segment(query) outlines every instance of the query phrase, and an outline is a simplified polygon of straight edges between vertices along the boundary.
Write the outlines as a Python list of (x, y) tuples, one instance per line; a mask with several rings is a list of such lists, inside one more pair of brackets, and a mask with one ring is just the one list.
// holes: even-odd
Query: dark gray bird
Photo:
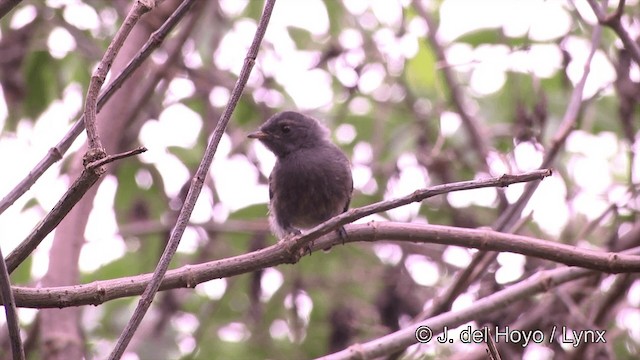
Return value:
[[(316, 119), (297, 112), (285, 111), (274, 115), (269, 119), (256, 131), (248, 135), (249, 138), (258, 139), (278, 158), (269, 178), (270, 214), (269, 220), (272, 232), (281, 240), (288, 235), (299, 235), (301, 229), (309, 229), (335, 216), (344, 212), (348, 209), (353, 188), (353, 183), (349, 161), (343, 152), (327, 138), (328, 132)], [(346, 235), (342, 227), (339, 231), (342, 238)]]

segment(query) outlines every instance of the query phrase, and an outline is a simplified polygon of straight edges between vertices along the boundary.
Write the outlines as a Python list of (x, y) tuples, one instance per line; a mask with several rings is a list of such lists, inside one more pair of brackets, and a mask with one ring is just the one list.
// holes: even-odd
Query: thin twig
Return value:
[[(596, 26), (592, 35), (591, 50), (585, 62), (582, 77), (574, 89), (560, 126), (553, 139), (551, 148), (544, 157), (542, 168), (550, 167), (569, 134), (574, 128), (582, 109), (584, 102), (583, 97), (584, 89), (590, 70), (590, 64), (600, 43), (601, 27)], [(481, 251), (474, 254), (470, 265), (458, 273), (449, 288), (444, 291), (443, 295), (434, 300), (434, 307), (430, 312), (431, 316), (447, 310), (461, 292), (465, 289), (480, 275), (484, 273), (483, 269), (490, 264), (497, 255)], [(492, 226), (496, 231), (505, 231), (511, 228), (511, 224), (515, 223), (524, 208), (539, 185), (540, 181), (534, 181), (525, 185), (525, 189), (519, 199), (505, 210)]]
[(0, 0), (0, 19), (2, 18), (11, 11), (14, 7), (18, 5), (22, 0)]
[(147, 151), (147, 147), (138, 147), (138, 148), (131, 150), (118, 154), (112, 155), (108, 155), (105, 157), (96, 161), (90, 163), (85, 166), (89, 169), (94, 169), (112, 162), (118, 160), (132, 156), (140, 154)]
[(114, 59), (129, 33), (142, 15), (151, 9), (142, 1), (136, 1), (133, 7), (109, 47), (92, 78), (87, 94), (84, 115), (90, 147), (83, 159), (84, 169), (79, 177), (74, 182), (56, 205), (34, 229), (24, 241), (10, 253), (6, 260), (9, 273), (13, 271), (40, 243), (60, 222), (105, 172), (103, 165), (117, 159), (143, 152), (141, 148), (122, 154), (108, 157), (102, 146), (100, 139), (97, 133), (96, 122), (98, 94), (108, 71)]
[(376, 203), (356, 209), (352, 209), (325, 222), (315, 227), (305, 234), (293, 238), (289, 242), (293, 244), (291, 247), (292, 252), (295, 252), (306, 247), (317, 238), (341, 226), (369, 215), (385, 211), (415, 202), (420, 202), (427, 198), (446, 193), (463, 190), (467, 190), (488, 187), (505, 187), (515, 183), (541, 180), (553, 173), (548, 169), (544, 169), (516, 175), (504, 175), (500, 177), (478, 180), (473, 180), (439, 185), (415, 191), (410, 195), (396, 199)]
[[(97, 111), (99, 112), (112, 96), (130, 77), (163, 41), (180, 20), (184, 17), (195, 0), (185, 0), (157, 31), (153, 33), (143, 46), (139, 52), (107, 87), (99, 97), (97, 103)], [(63, 154), (68, 150), (77, 137), (84, 129), (85, 116), (83, 114), (78, 120), (57, 144), (48, 151), (48, 152), (30, 172), (27, 176), (16, 185), (0, 202), (0, 215), (8, 208), (30, 188), (44, 173), (52, 164), (62, 159)]]
[(81, 174), (75, 181), (52, 209), (36, 226), (31, 232), (5, 259), (9, 273), (13, 272), (35, 249), (46, 236), (57, 227), (62, 220), (84, 195), (97, 181), (104, 172), (104, 168), (101, 167), (92, 169), (84, 169)]
[(467, 101), (451, 67), (448, 63), (444, 49), (437, 35), (437, 25), (433, 19), (424, 8), (420, 0), (413, 0), (413, 6), (421, 17), (424, 19), (428, 27), (428, 38), (438, 61), (442, 65), (441, 69), (445, 79), (449, 92), (450, 99), (459, 114), (480, 162), (485, 169), (488, 168), (487, 161), (489, 147), (486, 142), (486, 138), (482, 129), (480, 121), (473, 117), (471, 110), (468, 110)]
[(485, 327), (485, 331), (487, 331), (488, 335), (489, 335), (487, 340), (486, 338), (487, 348), (487, 352), (490, 356), (490, 360), (500, 360), (502, 359), (497, 348), (497, 344), (494, 340), (493, 334), (490, 328), (489, 327)]
[[(619, 304), (621, 300), (625, 299), (629, 289), (634, 282), (635, 278), (632, 274), (622, 274), (617, 276), (606, 293), (595, 299), (595, 303), (590, 311), (591, 315), (588, 320), (591, 325), (583, 327), (591, 329), (602, 326), (607, 326), (608, 318), (608, 311), (613, 311)], [(595, 352), (593, 348), (594, 344), (586, 342), (574, 350), (568, 360), (577, 360), (586, 358), (585, 354)]]
[(183, 46), (190, 37), (197, 22), (204, 13), (202, 9), (206, 2), (197, 2), (194, 0), (189, 0), (182, 3), (169, 18), (161, 28), (154, 32), (147, 43), (143, 46), (142, 51), (135, 56), (132, 62), (141, 57), (141, 54), (148, 48), (152, 47), (157, 48), (166, 36), (166, 24), (173, 18), (182, 18), (181, 14), (194, 5), (191, 17), (182, 27), (179, 34), (175, 37), (170, 49), (166, 50), (168, 54), (167, 59), (152, 72), (150, 77), (138, 88), (139, 92), (133, 102), (139, 106), (132, 107), (125, 117), (129, 119), (136, 119), (140, 113), (145, 108), (144, 106), (150, 99), (154, 99), (152, 95), (157, 91), (158, 84), (171, 73), (170, 69), (175, 66), (182, 54)]
[(276, 0), (267, 0), (264, 10), (259, 22), (257, 30), (236, 84), (232, 92), (231, 98), (224, 112), (218, 122), (205, 152), (204, 157), (196, 172), (175, 226), (151, 280), (145, 290), (130, 320), (118, 340), (108, 359), (114, 360), (120, 359), (132, 337), (143, 318), (160, 286), (172, 258), (178, 246), (201, 190), (221, 138), (245, 86), (256, 59), (263, 38), (266, 31), (273, 8)]
[[(565, 283), (596, 274), (590, 270), (569, 267), (540, 272), (536, 276), (522, 281), (503, 290), (473, 302), (473, 306), (469, 306), (462, 310), (445, 313), (387, 335), (368, 342), (355, 345), (339, 352), (318, 358), (324, 360), (362, 359), (377, 358), (402, 350), (416, 343), (420, 339), (416, 338), (419, 329), (424, 330), (421, 334), (431, 334), (430, 343), (436, 342), (435, 336), (442, 332), (444, 327), (454, 328), (477, 319), (480, 314), (487, 314), (505, 307), (522, 299), (541, 293)], [(635, 249), (636, 255), (640, 249)]]
[[(600, 215), (583, 227), (575, 237), (578, 240), (583, 239), (590, 235), (597, 227), (602, 225), (606, 217), (611, 213), (613, 213), (613, 217), (615, 217), (618, 210), (618, 204), (612, 203), (603, 211), (602, 211)], [(614, 226), (614, 231), (616, 231), (615, 228)]]
[(12, 289), (8, 270), (1, 251), (0, 249), (0, 293), (2, 297), (5, 310), (6, 317), (12, 351), (13, 359), (20, 360), (25, 359), (24, 349), (22, 344), (19, 325), (14, 296)]
[(97, 110), (97, 102), (100, 90), (115, 58), (130, 33), (139, 20), (141, 16), (152, 9), (145, 1), (134, 1), (134, 5), (127, 15), (108, 47), (91, 78), (86, 97), (84, 113), (84, 120), (88, 143), (90, 149), (102, 149), (103, 146), (98, 133), (96, 124)]
[(599, 23), (612, 29), (618, 36), (627, 50), (628, 50), (631, 56), (638, 65), (640, 65), (640, 47), (634, 40), (626, 29), (622, 26), (621, 18), (624, 10), (625, 2), (624, 0), (619, 0), (618, 6), (616, 10), (613, 14), (609, 15), (606, 14), (606, 1), (601, 5), (594, 0), (587, 0), (597, 18)]
[(456, 274), (453, 282), (438, 296), (433, 299), (433, 302), (430, 308), (424, 310), (416, 317), (414, 322), (420, 321), (447, 311), (451, 308), (453, 302), (469, 285), (476, 278), (477, 274), (481, 274), (488, 265), (494, 261), (495, 257), (490, 257), (486, 255), (486, 252), (481, 252), (485, 255), (479, 256), (477, 253), (472, 256), (471, 260), (467, 266)]
[[(553, 162), (563, 146), (568, 136), (574, 129), (578, 119), (582, 111), (584, 88), (591, 70), (591, 62), (599, 46), (602, 30), (602, 26), (595, 26), (591, 40), (591, 50), (584, 64), (582, 77), (576, 86), (573, 91), (568, 105), (558, 130), (552, 140), (551, 146), (545, 155), (542, 163), (541, 168), (546, 168), (551, 167)], [(494, 228), (499, 231), (506, 229), (520, 214), (539, 185), (539, 182), (530, 182), (526, 187), (519, 199), (505, 211), (497, 221)]]

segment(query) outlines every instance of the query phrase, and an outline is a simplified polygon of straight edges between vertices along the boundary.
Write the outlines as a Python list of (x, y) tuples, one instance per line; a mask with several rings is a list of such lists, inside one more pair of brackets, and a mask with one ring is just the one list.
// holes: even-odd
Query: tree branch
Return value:
[(15, 360), (21, 360), (25, 359), (25, 355), (21, 340), (20, 331), (14, 296), (11, 286), (9, 274), (1, 250), (0, 251), (0, 292), (5, 310), (6, 317), (10, 340), (13, 358)]
[(447, 60), (444, 49), (437, 35), (437, 25), (433, 19), (424, 8), (419, 0), (414, 0), (413, 5), (417, 12), (427, 24), (428, 28), (428, 38), (438, 61), (441, 65), (442, 72), (445, 78), (445, 82), (449, 90), (449, 97), (458, 112), (477, 155), (483, 167), (488, 170), (487, 160), (489, 149), (486, 140), (485, 132), (481, 126), (481, 122), (474, 118), (471, 111), (466, 104), (467, 100)]
[(45, 237), (59, 225), (62, 220), (80, 200), (84, 195), (98, 180), (105, 170), (103, 167), (91, 169), (84, 169), (81, 174), (74, 182), (48, 214), (41, 220), (31, 232), (5, 259), (9, 273), (12, 273), (35, 249)]
[(145, 290), (130, 320), (118, 340), (108, 359), (115, 360), (120, 358), (142, 320), (162, 282), (171, 260), (178, 246), (201, 190), (221, 138), (245, 86), (256, 59), (262, 40), (266, 31), (273, 8), (276, 0), (267, 0), (252, 43), (248, 51), (244, 64), (232, 93), (231, 98), (224, 112), (218, 122), (206, 149), (203, 159), (200, 164), (193, 179), (174, 228), (159, 262), (150, 281)]
[(80, 175), (49, 213), (36, 226), (32, 231), (5, 259), (8, 272), (11, 273), (31, 254), (44, 238), (59, 225), (62, 220), (80, 200), (84, 195), (97, 181), (106, 170), (101, 165), (126, 157), (138, 154), (147, 150), (144, 148), (139, 148), (123, 153), (104, 157), (97, 159), (92, 159), (85, 157), (85, 168)]
[[(584, 88), (591, 70), (591, 62), (600, 44), (602, 29), (601, 25), (594, 28), (591, 40), (591, 50), (584, 64), (582, 77), (573, 90), (566, 110), (559, 127), (551, 142), (551, 146), (545, 155), (541, 167), (545, 168), (551, 167), (556, 157), (559, 153), (569, 135), (574, 129), (578, 119), (582, 111), (584, 102), (583, 98)], [(503, 231), (509, 227), (521, 213), (524, 208), (539, 185), (539, 182), (532, 182), (526, 186), (524, 191), (520, 198), (505, 211), (496, 222), (494, 228), (499, 231)]]
[(91, 78), (86, 98), (84, 113), (84, 120), (90, 151), (103, 148), (96, 126), (97, 106), (97, 101), (99, 93), (114, 60), (129, 34), (139, 20), (141, 16), (150, 11), (153, 5), (148, 5), (146, 1), (134, 1), (134, 5), (127, 15), (108, 47)]
[[(591, 40), (591, 50), (584, 65), (583, 75), (573, 91), (561, 124), (552, 141), (551, 149), (545, 155), (541, 167), (550, 167), (555, 159), (569, 134), (574, 128), (582, 109), (584, 102), (583, 97), (584, 89), (590, 70), (590, 65), (600, 42), (601, 32), (601, 27), (596, 25)], [(488, 254), (484, 252), (477, 252), (473, 257), (469, 266), (458, 273), (452, 285), (444, 291), (442, 296), (435, 299), (434, 306), (429, 313), (433, 314), (438, 313), (447, 309), (462, 291), (480, 275), (484, 273), (484, 269), (492, 263), (497, 254)], [(508, 207), (491, 227), (498, 231), (508, 231), (515, 222), (539, 185), (539, 180), (526, 184), (524, 191), (517, 201)]]
[[(442, 332), (444, 327), (454, 328), (477, 319), (480, 314), (485, 314), (502, 309), (519, 300), (541, 293), (565, 283), (578, 279), (594, 275), (595, 271), (569, 267), (544, 271), (494, 294), (473, 302), (473, 305), (462, 310), (449, 312), (439, 315), (366, 343), (354, 345), (340, 352), (318, 358), (324, 360), (363, 359), (376, 358), (402, 350), (418, 342), (416, 335), (418, 330), (430, 332), (433, 337), (426, 342), (435, 342), (434, 337)], [(636, 248), (634, 253), (639, 253), (640, 248)]]
[(11, 11), (14, 7), (18, 5), (22, 0), (0, 0), (0, 19), (2, 18)]
[[(352, 209), (321, 224), (312, 229), (307, 233), (296, 237), (289, 241), (292, 245), (291, 247), (292, 255), (299, 254), (299, 250), (304, 249), (318, 237), (336, 229), (341, 226), (372, 214), (385, 211), (415, 202), (419, 202), (436, 195), (457, 191), (474, 189), (488, 187), (505, 187), (515, 183), (526, 182), (542, 179), (551, 175), (552, 171), (549, 169), (544, 169), (516, 175), (505, 175), (495, 178), (459, 182), (439, 185), (415, 191), (411, 194), (404, 197), (376, 203), (356, 209)], [(292, 261), (296, 261), (295, 256)]]
[(101, 159), (91, 162), (86, 165), (86, 168), (90, 169), (94, 169), (115, 161), (140, 154), (147, 151), (147, 147), (138, 147), (138, 148), (131, 150), (118, 154), (112, 155), (108, 155)]
[[(171, 31), (186, 14), (195, 0), (185, 0), (157, 31), (152, 34), (138, 53), (108, 86), (98, 98), (96, 110), (99, 112), (108, 101), (124, 83), (141, 65), (164, 40)], [(74, 124), (64, 137), (52, 148), (48, 152), (23, 180), (21, 180), (0, 202), (0, 215), (8, 208), (30, 188), (44, 173), (52, 164), (62, 159), (63, 154), (68, 150), (76, 138), (84, 129), (85, 116), (83, 115)]]
[[(524, 236), (496, 232), (491, 230), (469, 229), (435, 225), (388, 222), (372, 222), (365, 224), (352, 224), (345, 227), (349, 235), (345, 242), (369, 241), (402, 241), (460, 246), (486, 250), (511, 252), (608, 273), (628, 273), (640, 271), (640, 256), (635, 255), (640, 249), (618, 253), (602, 252)], [(97, 305), (118, 298), (140, 295), (148, 285), (151, 279), (151, 273), (134, 276), (94, 282), (89, 284), (43, 288), (14, 287), (17, 306), (37, 308), (60, 308), (85, 305)], [(225, 278), (283, 264), (290, 263), (290, 250), (286, 242), (280, 242), (266, 248), (233, 257), (192, 265), (187, 265), (177, 269), (167, 271), (159, 286), (160, 290), (179, 288), (194, 288), (197, 284), (219, 278)], [(315, 240), (310, 246), (313, 251), (342, 244), (342, 240), (337, 233), (333, 232)]]
[(621, 18), (624, 10), (625, 2), (624, 0), (619, 0), (618, 6), (616, 10), (613, 14), (609, 15), (606, 14), (606, 2), (601, 6), (594, 0), (587, 0), (597, 18), (599, 23), (612, 29), (618, 36), (627, 50), (628, 50), (631, 56), (638, 65), (640, 65), (640, 48), (626, 29), (622, 26)]

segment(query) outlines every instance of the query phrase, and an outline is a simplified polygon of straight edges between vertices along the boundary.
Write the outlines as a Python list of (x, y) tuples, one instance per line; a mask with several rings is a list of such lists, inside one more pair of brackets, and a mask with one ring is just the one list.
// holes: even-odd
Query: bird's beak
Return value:
[(258, 130), (249, 134), (247, 137), (253, 139), (264, 139), (268, 137), (269, 135), (266, 133), (262, 131)]

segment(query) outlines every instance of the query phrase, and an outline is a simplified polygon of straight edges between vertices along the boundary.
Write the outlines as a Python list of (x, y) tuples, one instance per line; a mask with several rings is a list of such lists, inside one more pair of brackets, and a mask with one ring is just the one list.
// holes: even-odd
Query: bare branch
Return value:
[[(473, 306), (457, 311), (448, 312), (407, 327), (395, 332), (366, 343), (354, 345), (344, 350), (317, 359), (330, 360), (376, 358), (402, 350), (418, 342), (416, 335), (419, 329), (431, 334), (430, 342), (436, 341), (435, 336), (443, 332), (443, 327), (454, 328), (477, 319), (479, 315), (499, 310), (519, 300), (541, 293), (565, 283), (578, 279), (594, 275), (594, 271), (570, 267), (545, 271), (489, 296), (473, 302)], [(639, 248), (634, 253), (638, 253)]]
[(144, 152), (146, 148), (142, 147), (120, 154), (106, 156), (103, 151), (97, 156), (91, 156), (93, 149), (90, 149), (84, 159), (85, 168), (80, 175), (49, 213), (45, 217), (32, 231), (5, 259), (9, 273), (13, 272), (33, 251), (48, 234), (59, 225), (62, 220), (106, 171), (102, 166), (113, 161)]
[[(609, 321), (607, 312), (619, 305), (620, 301), (624, 301), (629, 289), (635, 280), (635, 276), (631, 274), (622, 274), (617, 276), (606, 293), (602, 294), (602, 296), (596, 299), (591, 311), (590, 323), (589, 328), (593, 328), (597, 326), (606, 326), (606, 323)], [(593, 352), (593, 346), (589, 343), (585, 343), (584, 346), (579, 346), (575, 350), (570, 358), (573, 360), (584, 359), (587, 353)]]
[[(550, 167), (558, 154), (570, 132), (574, 129), (575, 125), (582, 110), (584, 89), (590, 70), (591, 62), (600, 42), (602, 28), (596, 25), (592, 37), (592, 45), (591, 50), (584, 65), (583, 75), (573, 91), (568, 105), (559, 128), (557, 132), (553, 138), (551, 147), (544, 157), (541, 167)], [(523, 193), (517, 201), (504, 211), (492, 227), (499, 231), (505, 231), (515, 222), (539, 185), (540, 181), (533, 181), (526, 185)], [(465, 289), (467, 284), (476, 278), (470, 274), (476, 269), (468, 266), (461, 274), (453, 285), (456, 289)], [(451, 303), (458, 295), (454, 293), (446, 292), (453, 297), (442, 301), (445, 303)], [(474, 257), (481, 258), (487, 255), (479, 251)], [(487, 260), (477, 262), (487, 264)]]
[(388, 210), (415, 202), (420, 202), (427, 198), (450, 192), (488, 187), (504, 187), (516, 183), (540, 180), (553, 174), (550, 169), (542, 169), (523, 174), (513, 175), (504, 175), (500, 177), (480, 180), (473, 180), (439, 185), (416, 191), (409, 195), (404, 197), (376, 203), (356, 209), (352, 209), (321, 224), (312, 229), (306, 234), (293, 238), (291, 250), (294, 252), (303, 249), (317, 238), (341, 226), (366, 216)]
[(47, 215), (41, 220), (27, 237), (7, 256), (6, 261), (9, 273), (12, 273), (35, 249), (45, 237), (59, 225), (62, 220), (84, 195), (97, 181), (104, 172), (104, 168), (100, 167), (95, 169), (85, 169)]
[(0, 19), (2, 18), (11, 11), (14, 7), (18, 5), (22, 0), (0, 0)]
[(609, 15), (606, 14), (606, 2), (602, 3), (602, 9), (599, 3), (594, 0), (587, 0), (597, 18), (599, 23), (609, 27), (618, 35), (625, 47), (629, 52), (631, 56), (638, 65), (640, 65), (640, 47), (634, 40), (626, 29), (622, 26), (621, 18), (624, 10), (625, 2), (624, 0), (619, 1), (617, 9), (613, 14)]
[[(166, 49), (168, 54), (167, 58), (151, 75), (144, 83), (139, 86), (139, 92), (136, 98), (133, 102), (140, 105), (132, 107), (126, 117), (129, 119), (135, 119), (144, 109), (143, 105), (147, 103), (153, 98), (153, 94), (157, 91), (157, 87), (161, 80), (165, 79), (171, 73), (170, 69), (178, 65), (180, 57), (182, 53), (183, 46), (190, 37), (196, 24), (203, 13), (202, 9), (206, 2), (199, 2), (193, 1), (193, 9), (191, 17), (182, 27), (179, 34), (175, 37), (170, 49)], [(185, 2), (181, 4), (170, 16), (163, 26), (154, 32), (142, 49), (131, 61), (130, 64), (137, 61), (142, 62), (146, 56), (142, 57), (142, 54), (149, 52), (151, 48), (157, 48), (162, 43), (168, 32), (167, 27), (171, 20), (182, 18), (182, 13), (185, 13), (189, 6), (185, 6)]]
[(474, 281), (480, 276), (485, 273), (486, 269), (493, 263), (497, 256), (495, 253), (488, 253), (483, 251), (475, 254), (467, 266), (456, 274), (453, 282), (443, 291), (441, 295), (435, 298), (431, 307), (425, 310), (416, 318), (418, 321), (444, 312), (449, 310), (455, 299)]
[[(601, 27), (597, 25), (593, 32), (591, 50), (585, 62), (582, 77), (574, 89), (560, 126), (553, 139), (551, 148), (546, 154), (541, 167), (550, 167), (569, 134), (573, 130), (584, 105), (583, 95), (585, 86), (590, 70), (590, 65), (600, 42), (601, 32)], [(470, 265), (457, 274), (455, 280), (451, 286), (443, 292), (443, 295), (434, 300), (434, 307), (430, 310), (430, 314), (436, 314), (447, 309), (462, 291), (480, 275), (484, 273), (485, 269), (491, 264), (498, 254), (492, 253), (479, 252), (474, 255)], [(533, 181), (526, 185), (523, 193), (517, 201), (506, 209), (491, 227), (498, 231), (508, 231), (517, 220), (525, 206), (539, 185), (540, 181)]]
[(86, 132), (90, 149), (102, 149), (103, 145), (97, 132), (96, 122), (97, 108), (97, 100), (99, 93), (114, 60), (129, 34), (140, 18), (140, 17), (152, 9), (143, 1), (135, 1), (133, 6), (114, 37), (97, 67), (91, 78), (87, 93), (84, 114)]
[[(602, 252), (524, 236), (501, 233), (490, 230), (468, 229), (436, 225), (387, 222), (372, 222), (367, 224), (351, 224), (345, 227), (349, 235), (345, 242), (368, 241), (401, 241), (461, 246), (486, 250), (511, 252), (609, 273), (625, 273), (638, 272), (640, 268), (640, 248), (618, 253)], [(17, 306), (38, 308), (65, 307), (87, 305), (98, 305), (114, 299), (138, 295), (144, 291), (151, 279), (151, 273), (134, 276), (94, 282), (89, 284), (43, 288), (14, 287)], [(183, 287), (192, 288), (199, 284), (213, 279), (230, 277), (290, 262), (289, 245), (285, 242), (280, 242), (264, 249), (224, 259), (186, 266), (176, 269), (167, 271), (159, 287), (160, 291)], [(342, 244), (342, 240), (337, 233), (330, 233), (316, 240), (311, 246), (312, 251)]]
[(12, 351), (13, 359), (20, 360), (25, 359), (25, 355), (21, 340), (19, 324), (16, 309), (14, 295), (11, 287), (11, 283), (8, 270), (1, 251), (0, 249), (0, 293), (2, 297), (4, 306)]
[(424, 8), (419, 0), (414, 0), (413, 5), (417, 12), (426, 21), (428, 28), (428, 36), (429, 42), (434, 50), (437, 60), (442, 66), (442, 72), (445, 78), (445, 82), (448, 86), (450, 99), (459, 114), (471, 141), (471, 143), (482, 165), (487, 168), (488, 151), (489, 147), (486, 142), (487, 138), (481, 126), (481, 122), (474, 118), (466, 103), (467, 101), (451, 67), (448, 62), (443, 46), (437, 36), (437, 25), (433, 19)]
[[(176, 10), (163, 24), (159, 29), (150, 36), (148, 40), (137, 54), (108, 86), (99, 97), (97, 103), (97, 111), (99, 112), (112, 96), (123, 84), (141, 65), (150, 55), (164, 40), (171, 31), (186, 14), (195, 0), (185, 0)], [(80, 118), (54, 147), (50, 149), (43, 159), (31, 170), (29, 174), (14, 187), (0, 202), (0, 215), (8, 208), (32, 186), (52, 164), (62, 159), (63, 155), (70, 147), (79, 134), (83, 131), (85, 117), (83, 114)]]
[(487, 331), (489, 335), (487, 341), (486, 340), (487, 345), (487, 349), (486, 350), (489, 356), (489, 360), (500, 360), (502, 359), (498, 351), (496, 342), (494, 340), (493, 334), (490, 328), (489, 327), (485, 327), (485, 331)]
[(231, 98), (215, 129), (205, 152), (204, 157), (197, 170), (171, 235), (151, 280), (145, 290), (130, 320), (118, 340), (108, 359), (116, 360), (120, 358), (152, 302), (178, 246), (201, 190), (219, 143), (236, 105), (240, 98), (256, 59), (259, 48), (267, 28), (272, 11), (276, 0), (267, 0), (264, 10), (259, 22), (257, 30), (236, 84), (232, 92)]
[[(552, 140), (551, 146), (545, 155), (542, 163), (541, 168), (547, 168), (551, 167), (553, 162), (563, 146), (567, 138), (575, 126), (583, 108), (584, 100), (583, 101), (584, 88), (591, 70), (591, 62), (597, 50), (600, 43), (602, 30), (602, 26), (595, 26), (591, 40), (591, 49), (583, 67), (583, 73), (581, 79), (576, 85), (573, 91), (568, 105), (562, 120), (558, 129)], [(521, 213), (524, 208), (539, 185), (539, 182), (532, 182), (526, 186), (524, 191), (518, 200), (505, 211), (496, 222), (493, 228), (499, 231), (503, 231), (509, 227)]]
[(108, 155), (105, 157), (96, 161), (87, 164), (86, 167), (89, 169), (94, 169), (112, 162), (118, 160), (137, 155), (147, 151), (147, 147), (138, 147), (138, 148), (131, 150), (118, 154), (112, 155)]

